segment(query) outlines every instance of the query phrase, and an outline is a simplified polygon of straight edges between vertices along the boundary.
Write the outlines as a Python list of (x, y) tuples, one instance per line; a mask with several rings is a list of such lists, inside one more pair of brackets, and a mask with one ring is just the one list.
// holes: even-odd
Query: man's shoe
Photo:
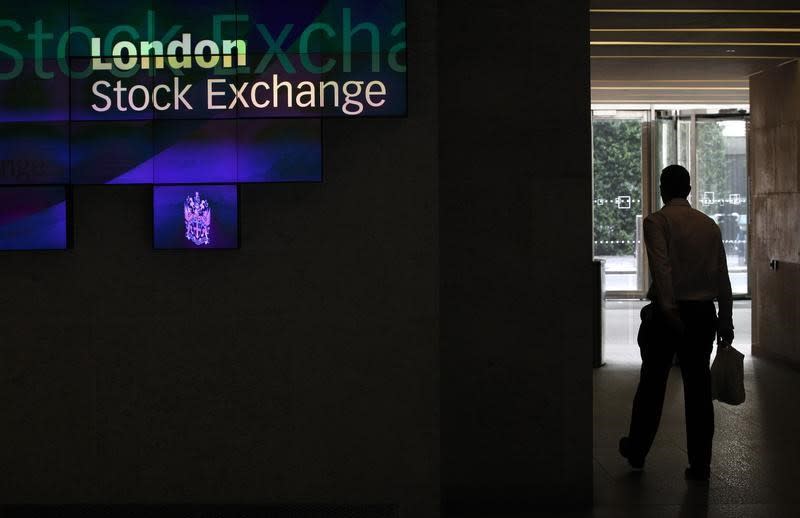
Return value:
[(685, 477), (687, 480), (702, 481), (709, 481), (710, 477), (710, 468), (708, 467), (697, 469), (690, 466), (685, 469)]
[(627, 459), (631, 467), (635, 469), (643, 469), (644, 459), (643, 457), (632, 454), (631, 450), (630, 439), (626, 436), (619, 439), (619, 445), (618, 449), (620, 454)]

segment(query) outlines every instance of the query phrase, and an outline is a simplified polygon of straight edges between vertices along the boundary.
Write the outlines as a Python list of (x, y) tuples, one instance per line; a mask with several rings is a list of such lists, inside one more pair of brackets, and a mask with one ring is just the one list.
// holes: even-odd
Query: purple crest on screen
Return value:
[(202, 198), (198, 191), (193, 194), (187, 195), (184, 205), (184, 214), (186, 233), (185, 235), (186, 239), (199, 246), (210, 244), (211, 216), (211, 209), (207, 200)]

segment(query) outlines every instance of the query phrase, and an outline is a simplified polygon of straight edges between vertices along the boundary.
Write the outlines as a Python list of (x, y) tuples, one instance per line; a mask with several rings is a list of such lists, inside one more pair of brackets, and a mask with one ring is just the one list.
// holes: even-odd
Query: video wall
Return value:
[(0, 8), (0, 250), (57, 250), (72, 247), (68, 206), (73, 185), (153, 185), (153, 244), (160, 249), (238, 248), (238, 191), (240, 184), (286, 182), (319, 182), (323, 181), (322, 125), (325, 118), (404, 117), (407, 109), (405, 0), (190, 0), (127, 2), (88, 0), (41, 0)]

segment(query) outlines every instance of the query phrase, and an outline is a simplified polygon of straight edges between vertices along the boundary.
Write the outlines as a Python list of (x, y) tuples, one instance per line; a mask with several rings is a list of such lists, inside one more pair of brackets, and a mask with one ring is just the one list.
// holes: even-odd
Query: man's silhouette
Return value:
[[(681, 166), (671, 165), (662, 171), (660, 189), (664, 207), (643, 220), (644, 239), (653, 281), (647, 297), (656, 305), (653, 322), (654, 332), (646, 333), (640, 343), (642, 362), (639, 383), (633, 403), (629, 435), (620, 439), (619, 450), (634, 468), (641, 468), (654, 440), (661, 416), (667, 381), (673, 357), (677, 353), (683, 379), (688, 456), (690, 465), (685, 471), (686, 479), (709, 480), (711, 449), (714, 430), (714, 413), (711, 395), (709, 362), (715, 336), (719, 338), (721, 348), (729, 345), (733, 339), (731, 287), (727, 269), (727, 261), (719, 227), (713, 219), (692, 208), (686, 199), (691, 190), (689, 172)], [(714, 305), (714, 298), (719, 301), (719, 318)]]

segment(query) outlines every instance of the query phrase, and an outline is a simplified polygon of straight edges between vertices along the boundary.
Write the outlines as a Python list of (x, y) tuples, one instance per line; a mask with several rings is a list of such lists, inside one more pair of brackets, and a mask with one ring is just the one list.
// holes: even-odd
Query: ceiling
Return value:
[(593, 103), (660, 103), (747, 104), (749, 100), (748, 82), (750, 76), (766, 69), (800, 58), (800, 0), (780, 1), (730, 0), (726, 1), (608, 0), (591, 0), (591, 71)]

